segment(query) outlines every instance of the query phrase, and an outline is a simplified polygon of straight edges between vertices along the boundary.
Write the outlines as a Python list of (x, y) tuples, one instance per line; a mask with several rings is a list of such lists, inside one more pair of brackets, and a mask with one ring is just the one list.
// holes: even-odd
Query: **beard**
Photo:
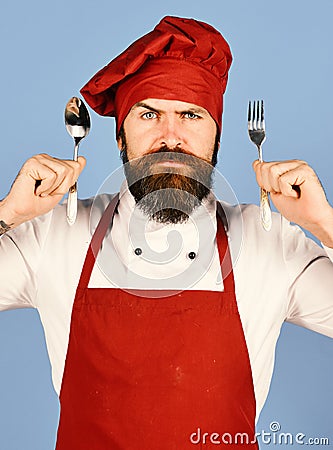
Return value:
[[(128, 160), (126, 139), (123, 132), (121, 157), (124, 165), (124, 170), (129, 189), (134, 198), (139, 209), (151, 219), (159, 223), (170, 224), (183, 223), (187, 221), (190, 215), (202, 202), (209, 195), (212, 185), (213, 171), (216, 164), (216, 157), (218, 149), (218, 138), (215, 144), (212, 160), (207, 161), (189, 154), (178, 148), (161, 147), (158, 151), (130, 161)], [(163, 165), (162, 162), (171, 162), (171, 164)]]

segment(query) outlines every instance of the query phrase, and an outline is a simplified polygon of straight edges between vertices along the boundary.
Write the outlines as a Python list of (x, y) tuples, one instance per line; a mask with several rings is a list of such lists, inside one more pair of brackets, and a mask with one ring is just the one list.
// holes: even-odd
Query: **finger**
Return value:
[(43, 197), (50, 195), (64, 195), (72, 185), (74, 185), (78, 178), (83, 168), (84, 163), (80, 159), (80, 161), (67, 161), (61, 161), (61, 164), (58, 166), (54, 166), (53, 168), (56, 172), (56, 178), (53, 183), (48, 186), (42, 184), (40, 189), (38, 193)]
[(65, 164), (52, 164), (51, 162), (50, 166), (41, 165), (44, 167), (41, 169), (39, 169), (39, 174), (41, 177), (41, 181), (36, 191), (36, 195), (43, 197), (45, 197), (58, 188), (58, 187), (68, 175), (68, 168), (66, 168)]
[(78, 175), (82, 172), (86, 165), (86, 158), (82, 156), (80, 156), (79, 155), (77, 163), (78, 162), (80, 166), (80, 167)]
[(258, 160), (253, 161), (252, 165), (254, 170), (256, 170), (261, 167), (264, 166), (271, 166), (277, 164), (281, 166), (283, 172), (284, 172), (299, 165), (308, 165), (305, 161), (301, 160), (295, 160), (275, 161), (265, 161), (261, 162), (257, 159)]
[(282, 193), (289, 196), (289, 195), (293, 196), (294, 192), (286, 191), (286, 186), (281, 185), (281, 178), (284, 174), (288, 173), (292, 170), (298, 170), (302, 163), (295, 161), (291, 161), (293, 162), (281, 163), (279, 162), (270, 164), (266, 169), (267, 171), (266, 175), (267, 181), (268, 190), (271, 192)]
[(265, 162), (261, 162), (257, 160), (253, 162), (253, 167), (255, 171), (256, 176), (256, 180), (259, 186), (267, 191), (271, 191), (272, 187), (269, 181), (269, 174), (268, 170), (271, 163)]
[(253, 168), (255, 171), (256, 175), (256, 179), (259, 186), (267, 191), (271, 191), (272, 187), (269, 181), (269, 175), (268, 171), (270, 166), (273, 163), (265, 162), (261, 162), (257, 160), (253, 162)]
[(54, 180), (53, 180), (49, 178), (45, 180), (42, 180), (41, 184), (39, 186), (36, 190), (36, 195), (37, 195), (41, 197), (46, 197), (52, 194), (52, 193), (57, 194), (61, 194), (59, 187), (64, 183), (62, 182), (66, 179), (66, 175), (61, 176), (57, 173), (55, 177)]
[(73, 163), (78, 162), (81, 167), (81, 171), (82, 171), (86, 164), (86, 158), (80, 155), (77, 161), (75, 161), (71, 159), (61, 159), (55, 158), (47, 154), (39, 154), (41, 155), (36, 155), (36, 159), (37, 157), (39, 161), (45, 164), (45, 161), (49, 161), (51, 164), (54, 163)]
[(281, 189), (280, 180), (281, 176), (291, 171), (302, 169), (306, 167), (310, 169), (308, 165), (304, 161), (296, 160), (289, 160), (291, 161), (275, 162), (262, 162), (256, 161), (252, 164), (256, 174), (257, 181), (260, 187), (264, 188), (266, 191), (279, 193), (281, 192), (288, 193), (290, 195), (294, 196), (294, 192), (290, 192), (290, 189), (287, 190), (287, 187), (283, 185)]
[(58, 187), (63, 184), (63, 183), (66, 178), (69, 186), (77, 179), (85, 164), (85, 159), (80, 158), (80, 162), (61, 160), (51, 157), (45, 154), (39, 154), (41, 155), (36, 155), (28, 160), (23, 167), (21, 172), (30, 178), (34, 184), (35, 194), (44, 197), (48, 195), (52, 192), (55, 192)]
[(279, 181), (280, 190), (283, 195), (296, 198), (300, 197), (301, 193), (302, 187), (306, 180), (306, 172), (302, 166), (298, 167), (285, 173), (280, 176)]
[(66, 170), (66, 171), (63, 177), (58, 176), (56, 181), (49, 189), (45, 189), (41, 195), (44, 197), (48, 195), (65, 195), (70, 188), (72, 186), (76, 183), (80, 175), (86, 164), (86, 160), (83, 156), (79, 156), (78, 161), (66, 160), (62, 160), (62, 162)]
[(27, 164), (26, 170), (22, 174), (26, 176), (26, 178), (30, 179), (32, 185), (34, 189), (35, 195), (40, 195), (44, 190), (49, 188), (54, 185), (57, 179), (57, 173), (49, 167), (39, 163), (35, 163), (31, 168)]
[(51, 196), (58, 195), (65, 195), (69, 190), (77, 181), (78, 177), (73, 175), (69, 175), (65, 177), (64, 176), (63, 180), (59, 180), (59, 184), (55, 185), (53, 191), (51, 188), (49, 191), (42, 195), (42, 196), (49, 195), (53, 195)]

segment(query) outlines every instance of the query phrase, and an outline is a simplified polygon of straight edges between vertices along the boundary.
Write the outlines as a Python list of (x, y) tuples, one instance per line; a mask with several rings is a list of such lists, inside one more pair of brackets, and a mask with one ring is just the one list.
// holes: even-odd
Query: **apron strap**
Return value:
[(226, 230), (228, 227), (227, 219), (224, 211), (220, 203), (221, 202), (216, 201), (217, 209), (216, 213), (217, 221), (217, 235), (216, 237), (220, 263), (224, 286), (224, 292), (235, 292), (235, 288), (232, 263)]
[(89, 285), (90, 276), (94, 266), (97, 255), (101, 247), (102, 243), (107, 231), (108, 227), (112, 226), (114, 214), (119, 202), (119, 193), (113, 197), (103, 214), (94, 233), (92, 238), (87, 252), (80, 279), (78, 286), (78, 288), (85, 288)]

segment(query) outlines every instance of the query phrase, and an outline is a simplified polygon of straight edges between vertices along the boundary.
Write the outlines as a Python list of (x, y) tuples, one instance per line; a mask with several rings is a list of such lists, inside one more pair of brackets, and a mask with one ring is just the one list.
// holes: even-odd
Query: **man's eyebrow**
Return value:
[[(175, 112), (178, 114), (184, 114), (188, 112), (195, 114), (202, 115), (209, 115), (209, 113), (204, 108), (195, 106), (191, 107), (191, 106)], [(158, 114), (160, 114), (164, 111), (155, 108), (146, 103), (142, 102), (137, 102), (139, 103), (134, 104), (132, 108), (132, 110), (134, 110), (141, 107), (149, 110)]]
[(188, 107), (190, 108), (185, 108), (185, 109), (177, 113), (181, 113), (190, 112), (196, 114), (206, 115), (209, 114), (204, 108), (198, 107)]
[(160, 114), (161, 112), (161, 111), (143, 102), (138, 102), (132, 107), (132, 111), (133, 110), (140, 107), (144, 108), (157, 113)]

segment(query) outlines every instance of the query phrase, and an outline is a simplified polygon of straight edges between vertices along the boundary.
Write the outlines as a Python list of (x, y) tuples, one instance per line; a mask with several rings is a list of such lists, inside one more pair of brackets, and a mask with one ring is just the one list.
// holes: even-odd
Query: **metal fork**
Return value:
[[(253, 104), (249, 100), (248, 113), (248, 131), (250, 139), (257, 147), (258, 151), (258, 158), (260, 162), (263, 162), (262, 151), (262, 145), (266, 138), (265, 128), (264, 111), (264, 104), (263, 100), (259, 101), (254, 101)], [(262, 225), (265, 230), (268, 231), (271, 229), (272, 221), (271, 214), (271, 210), (267, 191), (261, 188), (260, 191), (260, 216)]]

